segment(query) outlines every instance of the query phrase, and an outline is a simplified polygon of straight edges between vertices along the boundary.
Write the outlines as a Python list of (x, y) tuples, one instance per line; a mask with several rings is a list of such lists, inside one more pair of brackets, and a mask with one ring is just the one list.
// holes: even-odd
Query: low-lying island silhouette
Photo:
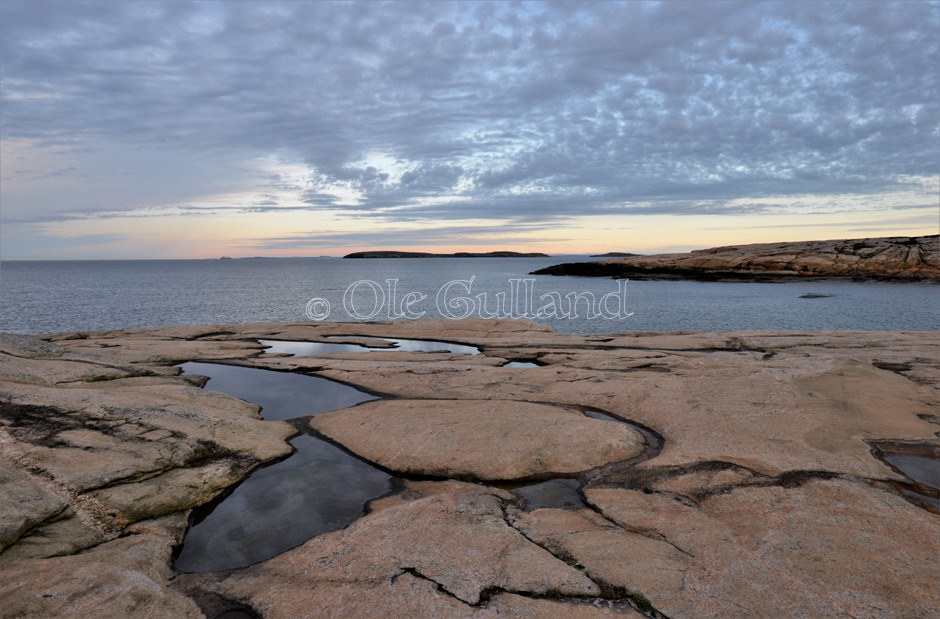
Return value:
[(536, 252), (497, 251), (480, 253), (474, 252), (435, 253), (381, 250), (354, 252), (343, 256), (344, 259), (398, 258), (518, 258), (551, 257), (547, 254)]

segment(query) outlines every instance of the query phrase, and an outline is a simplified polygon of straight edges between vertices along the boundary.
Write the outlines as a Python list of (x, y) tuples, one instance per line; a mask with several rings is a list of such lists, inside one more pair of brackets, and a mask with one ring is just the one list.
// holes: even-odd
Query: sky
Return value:
[(940, 216), (940, 3), (923, 1), (472, 2), (79, 1), (1, 0), (0, 9), (0, 256), (4, 259), (130, 259), (340, 255), (366, 249), (433, 251), (540, 251), (551, 254), (676, 251), (741, 243), (937, 234)]

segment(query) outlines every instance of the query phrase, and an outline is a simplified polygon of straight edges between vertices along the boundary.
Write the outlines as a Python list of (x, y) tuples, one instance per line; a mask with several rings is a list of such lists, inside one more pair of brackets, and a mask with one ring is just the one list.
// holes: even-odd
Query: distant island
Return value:
[(395, 258), (517, 258), (550, 257), (547, 254), (535, 252), (524, 253), (509, 251), (497, 251), (481, 253), (467, 252), (461, 252), (446, 254), (419, 252), (393, 251), (364, 251), (351, 253), (342, 258), (347, 259)]
[(606, 258), (623, 257), (631, 257), (641, 255), (639, 254), (623, 252), (609, 252), (604, 254), (591, 255), (590, 257)]
[(889, 280), (894, 281), (940, 281), (940, 235), (916, 237), (895, 237), (841, 240), (769, 243), (727, 246), (681, 253), (621, 257), (601, 261), (559, 264), (538, 270), (531, 274), (589, 276), (641, 280), (753, 281), (774, 282), (815, 279)]

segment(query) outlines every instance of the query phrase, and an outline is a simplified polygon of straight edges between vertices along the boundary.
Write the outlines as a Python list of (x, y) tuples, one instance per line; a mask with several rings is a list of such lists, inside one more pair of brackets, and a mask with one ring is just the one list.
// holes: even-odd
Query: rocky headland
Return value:
[[(940, 499), (937, 465), (940, 454), (940, 333), (782, 331), (639, 333), (585, 336), (560, 334), (528, 321), (468, 319), (361, 323), (265, 323), (0, 337), (0, 617), (96, 616), (433, 617), (935, 617), (939, 615)], [(402, 478), (396, 489), (366, 504), (359, 519), (263, 561), (224, 571), (177, 573), (172, 562), (196, 507), (214, 499), (259, 466), (289, 456), (288, 439), (302, 430)], [(188, 360), (317, 376), (354, 386), (380, 397), (355, 406), (286, 421), (264, 421), (254, 404), (202, 388), (204, 377), (180, 374), (177, 365)], [(366, 344), (377, 350), (305, 356), (266, 353), (258, 339)], [(383, 338), (431, 339), (478, 346), (482, 354), (394, 351)], [(561, 480), (575, 490), (565, 503), (539, 503), (529, 491), (545, 480)]]
[(622, 257), (603, 261), (559, 264), (538, 270), (534, 274), (587, 276), (642, 280), (757, 281), (786, 281), (814, 279), (890, 280), (903, 281), (940, 281), (940, 236), (933, 235), (918, 237), (898, 237), (844, 240), (769, 243), (719, 247), (683, 253)]

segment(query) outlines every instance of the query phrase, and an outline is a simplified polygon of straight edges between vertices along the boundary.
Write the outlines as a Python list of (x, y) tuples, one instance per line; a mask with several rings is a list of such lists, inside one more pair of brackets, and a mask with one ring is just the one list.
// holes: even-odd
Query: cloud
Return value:
[(15, 255), (19, 254), (34, 259), (43, 259), (48, 258), (50, 254), (63, 249), (100, 252), (104, 248), (127, 240), (126, 236), (119, 234), (92, 234), (64, 237), (34, 233), (24, 235), (10, 236), (4, 235), (2, 242), (4, 253)]
[[(938, 4), (933, 2), (769, 3), (736, 2), (397, 3), (263, 2), (60, 2), (5, 0), (0, 6), (0, 49), (4, 140), (28, 145), (32, 158), (56, 152), (57, 167), (31, 167), (14, 160), (3, 163), (4, 219), (77, 217), (200, 202), (199, 197), (235, 191), (251, 195), (232, 209), (300, 208), (340, 210), (386, 220), (494, 218), (550, 222), (572, 214), (745, 214), (767, 211), (768, 206), (741, 206), (736, 200), (899, 191), (909, 177), (936, 177), (940, 116)], [(304, 167), (302, 177), (262, 176), (256, 162), (272, 158)]]

